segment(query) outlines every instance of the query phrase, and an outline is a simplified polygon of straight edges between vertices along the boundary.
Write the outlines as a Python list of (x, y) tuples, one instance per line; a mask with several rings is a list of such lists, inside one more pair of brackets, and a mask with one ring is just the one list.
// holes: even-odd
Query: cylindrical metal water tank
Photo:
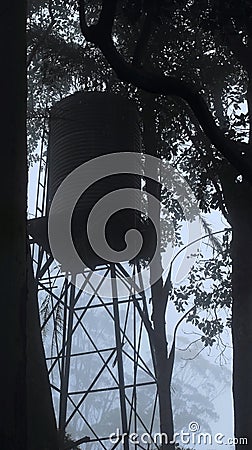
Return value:
[[(101, 92), (79, 92), (64, 98), (51, 109), (48, 157), (48, 184), (47, 201), (48, 209), (57, 190), (63, 181), (75, 168), (92, 159), (109, 153), (124, 152), (141, 152), (141, 137), (138, 113), (134, 103), (118, 95)], [(77, 203), (72, 220), (72, 232), (75, 239), (75, 245), (82, 259), (86, 265), (93, 268), (97, 265), (106, 262), (95, 254), (90, 246), (86, 233), (86, 222), (90, 212), (99, 199), (108, 193), (119, 189), (132, 188), (140, 190), (141, 186), (140, 177), (132, 174), (121, 174), (104, 178), (89, 188)], [(125, 231), (135, 227), (139, 229), (143, 226), (140, 214), (132, 209), (117, 212), (108, 223), (107, 241), (109, 245), (116, 250), (122, 250), (125, 246)], [(62, 215), (66, 206), (65, 199), (57, 205), (57, 214)], [(136, 193), (133, 200), (136, 206), (140, 208), (140, 195)]]

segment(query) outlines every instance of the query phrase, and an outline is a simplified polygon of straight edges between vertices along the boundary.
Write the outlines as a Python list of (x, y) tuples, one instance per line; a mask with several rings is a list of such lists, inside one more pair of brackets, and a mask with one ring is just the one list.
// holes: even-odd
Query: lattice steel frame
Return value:
[[(52, 256), (46, 253), (42, 247), (31, 241), (35, 276), (38, 288), (39, 307), (45, 312), (45, 299), (48, 313), (41, 318), (41, 331), (43, 336), (48, 326), (45, 348), (46, 357), (58, 425), (62, 432), (75, 429), (70, 425), (83, 423), (89, 432), (82, 436), (78, 436), (77, 444), (88, 450), (120, 448), (126, 450), (133, 448), (149, 449), (159, 448), (153, 440), (145, 444), (141, 441), (136, 445), (131, 445), (127, 436), (131, 433), (144, 434), (146, 438), (159, 430), (158, 417), (158, 400), (155, 371), (151, 362), (153, 354), (148, 338), (146, 330), (149, 307), (144, 291), (141, 277), (136, 275), (136, 266), (116, 264), (106, 265), (97, 269), (102, 276), (100, 286), (94, 287), (92, 283), (92, 271), (88, 269), (84, 272), (84, 282), (81, 290), (76, 287), (72, 276), (62, 274)], [(101, 396), (113, 392), (118, 395), (120, 438), (112, 444), (108, 435), (98, 435), (93, 423), (83, 412), (82, 407), (90, 396), (94, 394)], [(100, 360), (101, 366), (93, 378), (92, 382), (84, 389), (71, 390), (72, 365), (75, 358), (84, 358), (92, 354)], [(114, 332), (113, 345), (101, 348), (89, 333), (84, 317), (91, 314), (95, 320), (101, 308), (113, 323)], [(47, 170), (42, 141), (37, 187), (36, 218), (46, 214), (46, 192)], [(73, 345), (78, 330), (91, 342), (93, 349), (74, 352)], [(145, 410), (140, 410), (138, 401), (141, 390), (152, 389), (148, 418)], [(111, 298), (107, 299), (101, 297), (99, 291), (102, 284), (107, 277), (111, 277)], [(127, 298), (118, 298), (118, 281), (127, 286), (128, 294)], [(96, 386), (104, 373), (109, 374), (111, 386)], [(131, 361), (131, 380), (127, 382), (125, 366)], [(85, 293), (85, 285), (93, 291), (88, 297)], [(139, 380), (139, 373), (146, 375), (144, 381)], [(50, 350), (48, 343), (49, 336), (52, 343)], [(111, 428), (111, 433), (116, 432), (115, 428)], [(77, 402), (74, 397), (80, 398)], [(129, 334), (129, 322), (131, 329)]]

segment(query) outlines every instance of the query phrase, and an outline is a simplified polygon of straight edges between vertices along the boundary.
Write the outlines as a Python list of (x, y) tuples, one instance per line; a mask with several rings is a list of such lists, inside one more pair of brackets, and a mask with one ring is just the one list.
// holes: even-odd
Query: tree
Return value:
[[(181, 98), (189, 105), (207, 136), (215, 146), (227, 159), (234, 167), (241, 174), (252, 184), (252, 179), (251, 164), (248, 152), (248, 146), (241, 143), (234, 144), (232, 140), (228, 139), (222, 131), (216, 124), (211, 114), (203, 97), (196, 91), (192, 85), (178, 78), (165, 76), (154, 73), (150, 73), (142, 68), (135, 66), (133, 58), (133, 64), (129, 63), (121, 57), (114, 44), (111, 35), (115, 18), (118, 0), (114, 0), (108, 3), (103, 2), (103, 7), (97, 24), (88, 26), (86, 20), (84, 2), (80, 1), (80, 23), (83, 34), (89, 42), (94, 43), (103, 53), (121, 81), (128, 82), (141, 89), (154, 94), (163, 95), (177, 96)], [(162, 1), (149, 6), (152, 2), (146, 2), (147, 8), (142, 10), (142, 14), (158, 16)]]
[[(34, 334), (29, 332), (32, 327), (30, 318), (35, 319), (31, 313), (35, 298), (32, 292), (32, 279), (29, 269), (29, 260), (27, 248), (26, 220), (27, 200), (27, 170), (26, 123), (26, 1), (15, 1), (9, 6), (5, 6), (1, 13), (1, 50), (3, 69), (0, 74), (3, 88), (2, 98), (3, 116), (2, 114), (1, 130), (3, 150), (1, 154), (2, 173), (1, 178), (1, 204), (3, 216), (1, 223), (1, 251), (2, 297), (4, 301), (1, 317), (2, 365), (1, 376), (2, 396), (1, 400), (2, 416), (0, 434), (1, 449), (26, 450), (30, 447), (31, 424), (30, 426), (31, 410), (39, 411), (38, 405), (34, 405), (35, 398), (31, 399), (31, 391), (34, 395), (38, 390), (38, 385), (33, 391), (30, 384), (34, 385), (34, 373), (32, 365), (35, 361), (28, 358), (34, 356), (30, 351), (33, 343)], [(36, 436), (35, 447), (42, 449), (41, 445), (49, 442), (46, 429), (42, 430), (39, 424), (41, 433)], [(56, 450), (57, 446), (47, 447)], [(39, 439), (43, 432), (43, 440)]]
[[(92, 79), (92, 82), (86, 81), (86, 86), (93, 89), (96, 87), (101, 90), (104, 83), (111, 86), (111, 79), (114, 83), (113, 88), (118, 89), (116, 82), (113, 78), (111, 72), (99, 53), (95, 53), (97, 60), (89, 65), (88, 70), (85, 66), (85, 72), (81, 73), (75, 69), (78, 60), (78, 65), (82, 60), (82, 53), (79, 49), (78, 45), (75, 46), (71, 45), (69, 47), (69, 42), (64, 41), (59, 37), (62, 37), (64, 32), (61, 28), (57, 38), (55, 33), (50, 34), (48, 29), (48, 33), (38, 33), (42, 30), (37, 30), (37, 36), (33, 29), (28, 31), (32, 37), (33, 50), (37, 48), (41, 45), (40, 51), (43, 55), (42, 66), (46, 76), (44, 81), (48, 83), (48, 92), (53, 85), (54, 92), (59, 96), (58, 97), (68, 91), (71, 83), (67, 78), (69, 74), (72, 76), (77, 73), (76, 78), (79, 80), (80, 75), (83, 79), (91, 77), (91, 74), (99, 69), (97, 77)], [(156, 311), (164, 309), (162, 303), (158, 301), (160, 298), (160, 292), (163, 287), (160, 282), (159, 285), (155, 286), (156, 294), (151, 298), (155, 299)], [(121, 38), (119, 34), (119, 42), (120, 50), (128, 51), (135, 42), (136, 37), (136, 33), (133, 33), (133, 39), (127, 38), (125, 47), (120, 41)], [(161, 116), (161, 108), (166, 108), (167, 104), (163, 98), (160, 101), (160, 109), (158, 110), (159, 128), (161, 129), (165, 121)], [(200, 189), (198, 189), (201, 179), (206, 183), (206, 179), (200, 178), (198, 169), (194, 174), (192, 168), (190, 175), (193, 181), (197, 181), (198, 194), (200, 194)], [(50, 16), (53, 24), (57, 19), (57, 15), (63, 15), (67, 13), (60, 12), (60, 1)], [(141, 58), (143, 58), (143, 48), (138, 54), (137, 59), (135, 56), (135, 63), (139, 64), (139, 57), (141, 67)], [(156, 316), (157, 324), (162, 320), (162, 324), (163, 326), (164, 319), (163, 312), (160, 316), (157, 312)], [(177, 132), (181, 130), (181, 122), (183, 117), (183, 113), (177, 122)], [(176, 154), (178, 160), (180, 159), (180, 155), (175, 146), (175, 149), (171, 148), (171, 153)], [(65, 66), (70, 59), (71, 63), (70, 65), (72, 72), (65, 70)], [(85, 42), (85, 48), (86, 54), (90, 55), (90, 48)], [(189, 127), (187, 122), (183, 126), (189, 130), (189, 135), (191, 132), (191, 124)], [(71, 29), (71, 30), (71, 36), (74, 36), (76, 43), (79, 39)], [(43, 46), (39, 39), (39, 35), (44, 36)], [(163, 337), (163, 349), (164, 353), (166, 344), (165, 337)], [(30, 56), (33, 56), (36, 63), (36, 54), (31, 51)], [(202, 209), (207, 203), (202, 197), (201, 202), (203, 204)], [(156, 54), (158, 54), (159, 43), (154, 47), (156, 50)], [(132, 94), (133, 89), (127, 88), (127, 93)], [(67, 12), (71, 7), (71, 2), (69, 2), (67, 6)], [(202, 155), (200, 155), (202, 162), (202, 167), (204, 164), (204, 159)], [(174, 107), (174, 111), (178, 111), (181, 107), (180, 104), (178, 108)], [(210, 189), (206, 188), (208, 196), (211, 194)], [(94, 20), (94, 14), (91, 10), (91, 19)], [(44, 91), (41, 96), (43, 102), (45, 94)], [(158, 108), (157, 101), (152, 108)], [(204, 157), (207, 163), (212, 159)], [(194, 164), (195, 166), (199, 159), (195, 158)], [(31, 71), (35, 70), (31, 62)], [(160, 358), (161, 362), (165, 363), (165, 359)], [(83, 60), (83, 66), (85, 65), (86, 57)], [(148, 21), (152, 15), (148, 14)], [(62, 80), (66, 81), (66, 84), (62, 84)], [(81, 86), (81, 83), (77, 82), (77, 86)], [(61, 78), (64, 77), (63, 71), (66, 75), (66, 78)], [(148, 59), (145, 57), (145, 64)], [(197, 141), (194, 134), (194, 141)], [(158, 326), (156, 326), (156, 331), (158, 331)], [(185, 106), (182, 113), (186, 110)], [(168, 130), (169, 132), (169, 127), (165, 125)], [(217, 161), (221, 158), (216, 157)], [(168, 152), (166, 148), (166, 157)], [(166, 371), (160, 371), (164, 374)], [(66, 40), (70, 40), (68, 36)], [(122, 87), (126, 90), (125, 86)], [(152, 46), (153, 44), (153, 38), (152, 40)], [(169, 388), (169, 383), (167, 383), (167, 384)], [(99, 65), (97, 62), (98, 59)], [(185, 115), (187, 120), (186, 113)], [(143, 40), (141, 40), (142, 44)], [(212, 149), (210, 149), (211, 153)], [(216, 156), (215, 152), (214, 156)], [(217, 193), (218, 195), (218, 188)]]
[(10, 5), (3, 5), (1, 13), (1, 56), (2, 60), (1, 83), (3, 89), (2, 96), (1, 143), (2, 147), (1, 158), (1, 209), (2, 213), (1, 228), (1, 269), (2, 283), (1, 292), (3, 304), (1, 314), (1, 328), (2, 356), (1, 383), (2, 389), (1, 402), (2, 416), (0, 430), (1, 447), (5, 449), (26, 450), (26, 444), (26, 306), (27, 296), (26, 253), (26, 159), (25, 116), (26, 94), (25, 67), (26, 56), (25, 33), (25, 19), (26, 1), (15, 1)]
[[(248, 385), (249, 373), (252, 373), (252, 367), (248, 367), (247, 358), (252, 341), (252, 335), (249, 317), (251, 317), (250, 304), (251, 290), (249, 276), (251, 263), (244, 264), (244, 256), (250, 242), (249, 231), (251, 227), (251, 215), (248, 199), (250, 198), (251, 170), (250, 141), (248, 144), (230, 139), (216, 122), (204, 97), (193, 84), (177, 77), (160, 74), (157, 70), (151, 72), (136, 64), (134, 57), (138, 52), (140, 46), (147, 47), (148, 38), (156, 38), (150, 27), (146, 30), (148, 21), (157, 20), (164, 20), (167, 26), (171, 26), (171, 20), (173, 8), (180, 12), (186, 3), (182, 2), (176, 2), (172, 5), (167, 6), (166, 2), (137, 2), (139, 9), (139, 16), (144, 24), (131, 63), (120, 54), (112, 38), (113, 28), (116, 16), (117, 0), (109, 2), (102, 2), (102, 9), (97, 23), (89, 26), (86, 19), (84, 2), (80, 1), (80, 21), (82, 32), (88, 41), (94, 43), (102, 52), (121, 81), (128, 82), (139, 88), (152, 93), (179, 97), (189, 105), (206, 135), (220, 153), (232, 165), (224, 164), (220, 179), (223, 191), (225, 205), (229, 212), (233, 231), (233, 304), (232, 327), (234, 347), (234, 374), (235, 428), (236, 436), (247, 436), (251, 440), (251, 420), (250, 408), (252, 397), (252, 389)], [(234, 49), (248, 61), (250, 53), (250, 41), (249, 28), (251, 17), (250, 5), (245, 1), (242, 16), (233, 1), (230, 6), (225, 2), (221, 8), (215, 8), (219, 25), (222, 25), (223, 10), (225, 23), (224, 31), (230, 36), (228, 28), (228, 18), (233, 24), (231, 38), (232, 50)], [(219, 6), (218, 2), (214, 2), (209, 9), (205, 4), (200, 10), (205, 22), (210, 23), (207, 14), (211, 14), (214, 6)], [(240, 183), (237, 177), (240, 173), (244, 177)], [(245, 70), (250, 70), (246, 63)], [(169, 18), (169, 7), (172, 11)], [(242, 24), (246, 26), (241, 30)], [(232, 44), (235, 37), (235, 45)], [(248, 89), (248, 100), (250, 90)], [(241, 39), (237, 35), (241, 34)]]

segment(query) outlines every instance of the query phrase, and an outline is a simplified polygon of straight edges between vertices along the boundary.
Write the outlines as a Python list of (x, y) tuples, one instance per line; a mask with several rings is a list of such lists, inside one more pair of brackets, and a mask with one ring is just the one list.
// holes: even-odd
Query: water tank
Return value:
[[(51, 109), (48, 157), (48, 185), (47, 200), (48, 210), (55, 194), (65, 177), (82, 164), (92, 159), (109, 153), (122, 152), (141, 152), (141, 139), (139, 119), (137, 110), (133, 102), (118, 95), (101, 92), (78, 92), (63, 99)], [(89, 214), (96, 202), (106, 194), (115, 190), (127, 188), (134, 188), (140, 190), (141, 184), (140, 177), (132, 174), (110, 176), (102, 179), (87, 190), (77, 203), (72, 220), (72, 230), (75, 246), (84, 263), (91, 268), (106, 262), (93, 252), (86, 235), (86, 224)], [(108, 244), (115, 250), (122, 250), (126, 247), (124, 237), (126, 231), (134, 227), (140, 229), (144, 226), (140, 214), (132, 209), (117, 212), (108, 222), (106, 232)], [(67, 199), (57, 204), (57, 214), (63, 214)], [(134, 194), (134, 201), (136, 206), (140, 207), (140, 198), (139, 194)]]

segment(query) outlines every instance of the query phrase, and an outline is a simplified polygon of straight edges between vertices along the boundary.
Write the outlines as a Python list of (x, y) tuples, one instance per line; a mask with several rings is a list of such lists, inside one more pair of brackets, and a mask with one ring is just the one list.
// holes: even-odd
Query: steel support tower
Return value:
[[(41, 328), (56, 417), (60, 431), (69, 433), (77, 443), (78, 447), (86, 450), (115, 449), (129, 450), (135, 448), (149, 450), (159, 448), (150, 436), (159, 431), (158, 399), (155, 372), (152, 361), (152, 351), (146, 329), (146, 320), (150, 307), (146, 294), (143, 290), (143, 280), (136, 273), (136, 264), (109, 264), (96, 268), (101, 280), (99, 285), (93, 283), (94, 272), (86, 268), (83, 274), (83, 284), (79, 289), (75, 285), (74, 275), (63, 274), (54, 258), (32, 239), (30, 239), (35, 278), (37, 282)], [(44, 150), (42, 141), (37, 184), (37, 194), (35, 218), (43, 217), (46, 210), (47, 163), (43, 156)], [(118, 293), (118, 288), (123, 285), (126, 293), (122, 298)], [(101, 294), (105, 282), (108, 295)]]

